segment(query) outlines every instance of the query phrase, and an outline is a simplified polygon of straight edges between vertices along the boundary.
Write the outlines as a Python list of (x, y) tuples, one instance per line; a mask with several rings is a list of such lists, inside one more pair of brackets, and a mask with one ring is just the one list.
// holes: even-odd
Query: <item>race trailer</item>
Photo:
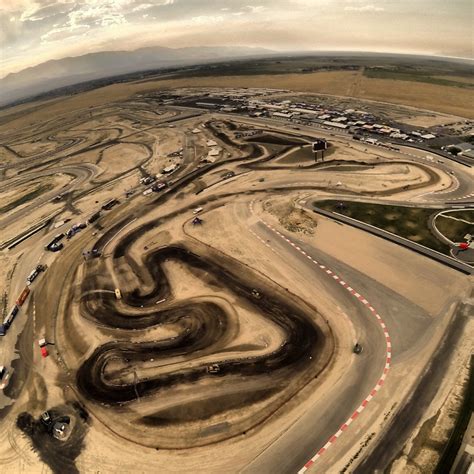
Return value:
[(45, 246), (45, 250), (52, 251), (57, 251), (63, 248), (63, 244), (58, 242), (63, 239), (65, 235), (64, 233), (60, 233), (55, 236), (50, 243)]
[(26, 280), (27, 280), (27, 283), (30, 284), (34, 281), (39, 274), (41, 272), (46, 270), (47, 267), (48, 266), (39, 264), (36, 267), (29, 275)]
[(5, 318), (3, 322), (4, 323), (0, 325), (0, 336), (4, 336), (8, 330), (12, 323), (20, 308), (16, 305), (14, 305), (11, 309), (7, 316)]
[(46, 349), (47, 342), (45, 338), (43, 338), (39, 340), (38, 343), (39, 344), (42, 357), (45, 358), (49, 355), (47, 348)]

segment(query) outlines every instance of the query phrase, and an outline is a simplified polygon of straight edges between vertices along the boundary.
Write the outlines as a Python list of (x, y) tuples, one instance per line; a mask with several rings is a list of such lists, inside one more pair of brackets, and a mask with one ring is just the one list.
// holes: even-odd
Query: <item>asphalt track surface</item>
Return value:
[(419, 422), (425, 409), (434, 397), (445, 373), (448, 368), (453, 350), (459, 342), (462, 336), (464, 327), (467, 322), (467, 311), (464, 315), (461, 307), (455, 314), (437, 350), (418, 384), (407, 400), (398, 416), (385, 428), (383, 436), (372, 450), (354, 470), (354, 474), (364, 474), (368, 472), (383, 472), (401, 453), (405, 441)]
[[(334, 435), (340, 436), (354, 420), (348, 421), (348, 413), (352, 414), (357, 410), (379, 381), (386, 368), (386, 342), (379, 323), (360, 302), (354, 303), (354, 297), (332, 276), (337, 274), (333, 272), (328, 276), (327, 272), (330, 268), (337, 269), (338, 274), (348, 274), (345, 266), (335, 262), (326, 255), (302, 242), (292, 238), (293, 245), (289, 244), (285, 234), (279, 234), (275, 241), (275, 231), (261, 221), (255, 228), (257, 235), (262, 235), (265, 243), (271, 238), (272, 246), (278, 258), (288, 258), (298, 261), (299, 265), (309, 267), (315, 274), (315, 278), (325, 277), (327, 291), (333, 295), (341, 306), (351, 307), (351, 323), (362, 331), (357, 336), (365, 351), (353, 361), (353, 366), (337, 383), (334, 389), (334, 396), (329, 400), (323, 411), (319, 405), (312, 406), (290, 429), (286, 436), (279, 439), (260, 456), (249, 464), (243, 472), (254, 474), (268, 470), (271, 465), (275, 471), (289, 474), (298, 471), (304, 472), (316, 459), (322, 456), (325, 450), (329, 449), (328, 440), (334, 440)], [(315, 265), (315, 260), (325, 268)], [(350, 276), (348, 281), (358, 280)], [(383, 381), (378, 388), (382, 387)], [(292, 455), (288, 456), (289, 451)]]

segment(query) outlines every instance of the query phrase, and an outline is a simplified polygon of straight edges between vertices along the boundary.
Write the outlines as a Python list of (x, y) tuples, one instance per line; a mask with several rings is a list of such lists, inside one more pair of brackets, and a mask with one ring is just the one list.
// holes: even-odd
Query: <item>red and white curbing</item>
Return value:
[[(382, 374), (374, 387), (359, 406), (345, 422), (340, 427), (338, 431), (331, 436), (324, 446), (319, 449), (316, 453), (298, 472), (298, 474), (303, 474), (330, 448), (366, 407), (367, 405), (375, 396), (382, 387), (389, 371), (391, 363), (392, 353), (391, 339), (385, 323), (375, 309), (364, 296), (360, 294), (351, 287), (335, 273), (324, 265), (315, 260), (306, 252), (267, 222), (262, 220), (263, 224), (269, 229), (289, 244), (336, 281), (365, 306), (376, 318), (384, 334), (386, 344), (385, 365)], [(273, 248), (251, 231), (260, 241), (273, 250)], [(253, 200), (250, 204), (250, 209), (253, 214)]]

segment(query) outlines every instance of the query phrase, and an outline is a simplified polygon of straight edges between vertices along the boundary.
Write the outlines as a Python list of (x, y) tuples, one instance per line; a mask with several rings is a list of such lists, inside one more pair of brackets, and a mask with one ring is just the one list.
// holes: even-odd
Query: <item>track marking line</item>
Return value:
[[(364, 296), (358, 293), (336, 274), (324, 265), (320, 264), (315, 260), (306, 252), (264, 220), (260, 220), (265, 226), (292, 246), (294, 250), (305, 256), (328, 275), (332, 275), (332, 278), (337, 281), (352, 295), (366, 307), (377, 320), (383, 333), (386, 344), (385, 363), (383, 371), (374, 387), (353, 413), (317, 452), (298, 472), (298, 474), (304, 474), (308, 469), (312, 467), (316, 460), (329, 449), (367, 406), (384, 384), (391, 365), (392, 352), (391, 339), (386, 326), (381, 316), (377, 313), (375, 309)], [(249, 229), (254, 236), (268, 246), (256, 233)], [(253, 215), (253, 200), (249, 206)], [(278, 256), (279, 253), (270, 247)]]

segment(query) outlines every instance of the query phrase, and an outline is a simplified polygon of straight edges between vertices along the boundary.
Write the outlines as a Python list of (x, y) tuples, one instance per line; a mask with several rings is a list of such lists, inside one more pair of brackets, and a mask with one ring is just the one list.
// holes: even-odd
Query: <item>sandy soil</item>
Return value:
[[(298, 448), (310, 439), (323, 445), (339, 416), (367, 395), (383, 369), (385, 348), (379, 327), (368, 321), (365, 312), (334, 282), (262, 225), (262, 218), (293, 238), (375, 301), (391, 332), (395, 351), (390, 384), (367, 414), (328, 457), (327, 466), (340, 465), (371, 432), (378, 435), (419, 376), (444, 331), (447, 318), (460, 295), (466, 293), (471, 282), (461, 274), (389, 242), (304, 211), (301, 201), (326, 196), (396, 200), (431, 189), (441, 189), (450, 176), (432, 166), (408, 161), (403, 157), (334, 139), (334, 152), (321, 167), (301, 169), (297, 160), (266, 159), (279, 149), (232, 139), (234, 125), (225, 119), (208, 115), (177, 121), (175, 127), (160, 126), (159, 119), (177, 113), (166, 109), (159, 115), (140, 103), (92, 109), (92, 118), (87, 104), (112, 99), (94, 92), (85, 94), (81, 111), (74, 110), (75, 97), (46, 107), (70, 106), (70, 122), (55, 122), (39, 126), (38, 135), (75, 134), (82, 141), (72, 148), (81, 152), (50, 166), (74, 166), (85, 173), (79, 186), (62, 202), (45, 204), (15, 222), (7, 237), (54, 212), (61, 212), (57, 219), (85, 220), (106, 201), (117, 197), (121, 203), (67, 242), (61, 253), (42, 255), (44, 243), (59, 231), (50, 228), (18, 247), (14, 252), (0, 256), (5, 268), (2, 284), (13, 297), (24, 282), (32, 263), (44, 258), (50, 267), (34, 285), (30, 304), (21, 311), (26, 330), (19, 343), (19, 390), (13, 410), (3, 418), (0, 439), (0, 463), (6, 472), (34, 472), (54, 466), (59, 471), (117, 470), (219, 472), (233, 472), (264, 463), (259, 472), (275, 472), (275, 457), (284, 456), (288, 445), (299, 459), (304, 453)], [(74, 439), (60, 450), (32, 435), (32, 445), (14, 426), (19, 412), (25, 411), (36, 417), (47, 408), (71, 414), (74, 420)], [(153, 157), (142, 166), (154, 174), (179, 148), (183, 148), (182, 165), (170, 178), (168, 190), (143, 196), (138, 165), (145, 158), (144, 149), (151, 149)], [(210, 138), (224, 149), (217, 163), (203, 166), (198, 160), (207, 153)], [(40, 336), (54, 342), (49, 357), (42, 360), (35, 342)], [(351, 353), (357, 338), (367, 341), (363, 359)], [(94, 246), (103, 253), (99, 259), (84, 260), (82, 252)], [(128, 95), (135, 86), (125, 85), (106, 89)], [(71, 403), (83, 403), (90, 420), (86, 421)], [(208, 374), (208, 364), (219, 363), (221, 375)], [(4, 354), (14, 350), (15, 341), (5, 339)], [(333, 88), (342, 87), (343, 79), (334, 77)], [(199, 206), (201, 223), (191, 223)], [(114, 288), (121, 288), (122, 300), (115, 300)], [(31, 164), (39, 165), (46, 158), (35, 156)], [(125, 199), (124, 191), (134, 188), (135, 194)], [(222, 178), (229, 170), (236, 174), (229, 179)], [(109, 146), (110, 139), (123, 141)], [(138, 132), (147, 123), (152, 128)], [(403, 381), (403, 390), (394, 390)]]
[(145, 147), (135, 144), (119, 144), (105, 149), (99, 158), (100, 167), (104, 170), (98, 177), (101, 181), (109, 179), (133, 168), (145, 161), (149, 154)]
[(54, 190), (58, 191), (71, 181), (72, 177), (69, 175), (58, 173), (53, 175), (35, 179), (21, 185), (16, 185), (9, 189), (0, 192), (0, 200), (2, 208), (8, 208), (12, 204), (23, 198), (25, 198), (24, 202), (16, 206), (5, 212), (0, 211), (0, 215), (3, 217), (19, 210), (31, 204), (31, 200), (36, 198), (29, 199), (27, 195), (35, 193), (35, 197), (40, 197), (44, 193)]

